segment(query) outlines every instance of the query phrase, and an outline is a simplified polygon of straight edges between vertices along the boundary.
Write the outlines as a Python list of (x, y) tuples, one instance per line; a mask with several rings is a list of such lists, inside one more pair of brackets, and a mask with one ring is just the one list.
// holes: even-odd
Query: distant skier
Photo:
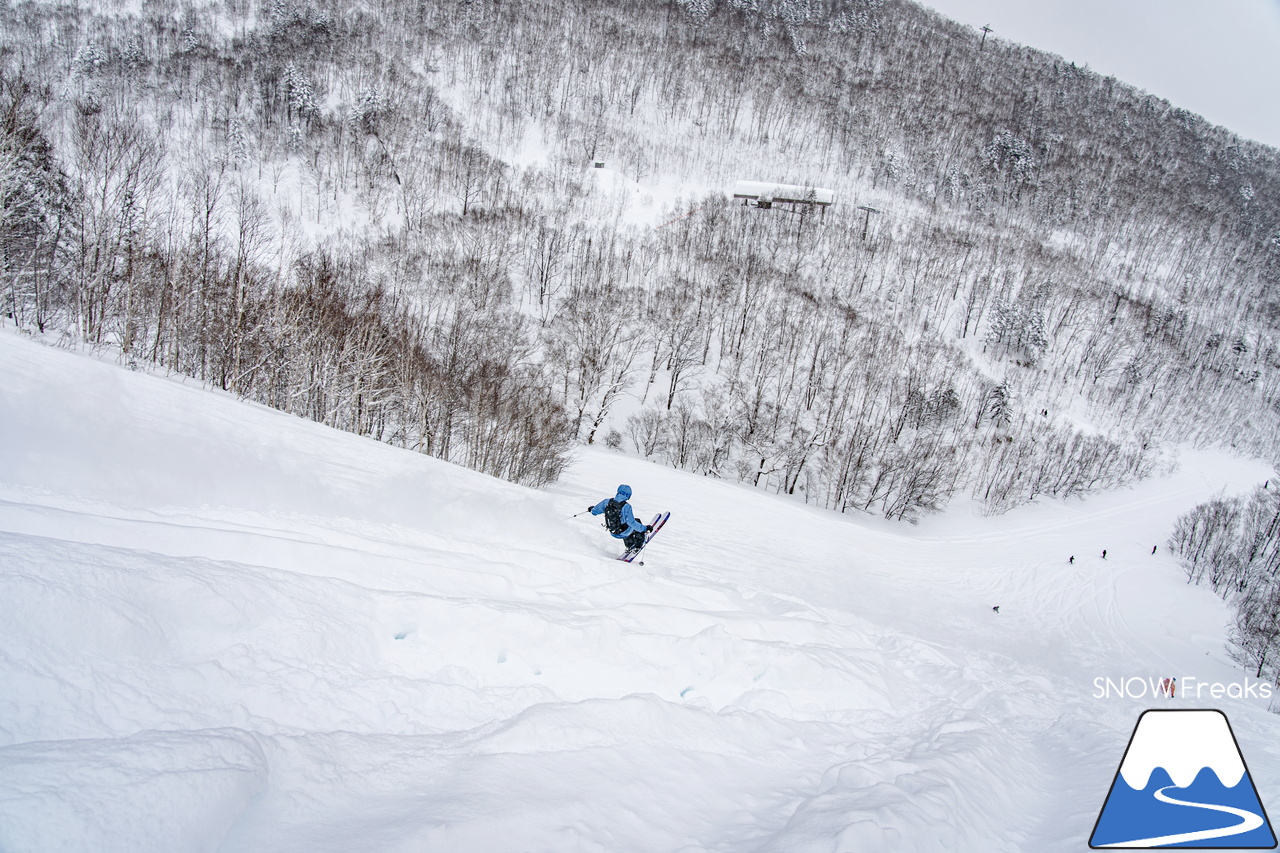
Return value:
[(1107, 550), (1103, 549), (1102, 554), (1102, 559), (1106, 560)]
[(637, 551), (645, 544), (645, 537), (650, 528), (635, 518), (632, 508), (628, 501), (632, 494), (631, 486), (623, 484), (618, 486), (615, 497), (605, 499), (588, 509), (594, 515), (604, 515), (606, 529), (614, 537), (622, 540), (628, 552)]
[(1153, 546), (1151, 553), (1152, 555), (1156, 554), (1158, 546)]
[(1074, 564), (1074, 555), (1069, 556), (1069, 564)]

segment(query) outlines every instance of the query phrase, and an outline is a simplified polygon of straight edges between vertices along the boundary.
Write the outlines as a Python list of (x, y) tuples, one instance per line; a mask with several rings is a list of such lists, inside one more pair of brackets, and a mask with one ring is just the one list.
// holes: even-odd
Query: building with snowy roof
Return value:
[(739, 181), (734, 184), (733, 199), (744, 199), (744, 205), (754, 201), (757, 207), (768, 208), (775, 203), (785, 203), (824, 208), (834, 203), (834, 190), (819, 187), (752, 181)]

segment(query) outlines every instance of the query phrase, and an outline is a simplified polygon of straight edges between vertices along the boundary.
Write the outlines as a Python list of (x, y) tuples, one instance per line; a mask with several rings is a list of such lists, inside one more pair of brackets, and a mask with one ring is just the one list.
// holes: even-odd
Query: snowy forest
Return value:
[(1280, 685), (1280, 490), (1272, 489), (1269, 480), (1246, 497), (1219, 498), (1200, 505), (1179, 519), (1168, 543), (1186, 569), (1189, 583), (1208, 582), (1212, 590), (1233, 606), (1235, 620), (1230, 634), (1236, 659), (1258, 678), (1265, 676)]
[[(996, 514), (1042, 495), (1067, 496), (1123, 484), (1167, 468), (1175, 442), (1220, 443), (1272, 461), (1280, 457), (1280, 153), (1068, 61), (969, 30), (905, 0), (335, 2), (47, 2), (0, 6), (0, 169), (3, 315), (9, 323), (67, 346), (95, 348), (134, 368), (182, 374), (247, 399), (533, 486), (554, 482), (579, 443), (600, 443), (708, 476), (737, 480), (825, 507), (909, 521), (967, 497)], [(726, 197), (738, 178), (834, 188), (831, 209), (758, 209)]]

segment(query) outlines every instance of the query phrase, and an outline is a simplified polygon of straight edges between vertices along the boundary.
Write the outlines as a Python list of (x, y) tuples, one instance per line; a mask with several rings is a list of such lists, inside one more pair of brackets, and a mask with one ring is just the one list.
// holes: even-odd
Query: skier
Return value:
[(606, 528), (613, 537), (621, 539), (628, 552), (638, 551), (645, 543), (646, 535), (652, 528), (637, 520), (628, 501), (632, 494), (631, 486), (620, 484), (614, 497), (605, 499), (588, 509), (594, 515), (604, 515)]

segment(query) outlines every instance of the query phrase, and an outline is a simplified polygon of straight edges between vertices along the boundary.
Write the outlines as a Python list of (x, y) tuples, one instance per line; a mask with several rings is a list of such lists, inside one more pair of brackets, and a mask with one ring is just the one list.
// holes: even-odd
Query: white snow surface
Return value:
[(1120, 773), (1130, 787), (1139, 790), (1145, 789), (1151, 774), (1158, 767), (1164, 767), (1177, 787), (1184, 788), (1191, 785), (1200, 771), (1205, 768), (1212, 769), (1222, 784), (1233, 788), (1245, 774), (1246, 769), (1231, 733), (1227, 719), (1222, 713), (1214, 710), (1145, 713), (1139, 722), (1120, 768)]
[[(144, 374), (0, 332), (0, 851), (33, 851), (307, 851), (610, 851), (845, 853), (852, 851), (1074, 851), (1083, 849), (1138, 715), (1153, 699), (1095, 698), (1094, 678), (1177, 676), (1229, 683), (1243, 680), (1223, 647), (1228, 610), (1208, 589), (1190, 587), (1162, 544), (1176, 516), (1223, 489), (1239, 493), (1272, 473), (1261, 465), (1216, 453), (1186, 451), (1176, 475), (1084, 501), (1046, 502), (991, 519), (961, 507), (912, 527), (836, 513), (604, 451), (584, 450), (561, 484), (536, 492), (161, 376)], [(1263, 801), (1280, 812), (1280, 719), (1255, 700), (1179, 700), (1176, 707), (1220, 707), (1228, 713)], [(629, 482), (639, 515), (673, 512), (642, 566), (614, 561), (619, 548), (582, 509)]]

